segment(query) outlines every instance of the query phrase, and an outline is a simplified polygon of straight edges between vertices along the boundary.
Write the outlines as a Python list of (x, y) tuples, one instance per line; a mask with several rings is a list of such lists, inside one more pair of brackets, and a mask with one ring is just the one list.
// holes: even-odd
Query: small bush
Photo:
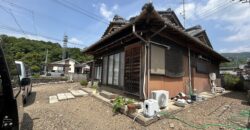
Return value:
[(87, 86), (88, 84), (87, 80), (81, 80), (80, 83), (82, 86)]
[(39, 78), (40, 76), (40, 74), (36, 73), (32, 75), (32, 78)]
[(124, 97), (120, 96), (116, 97), (116, 99), (114, 101), (113, 108), (113, 112), (117, 112), (124, 106), (126, 102)]
[(128, 104), (135, 103), (135, 101), (134, 100), (129, 98), (127, 100), (125, 97), (119, 96), (117, 97), (116, 98), (113, 103), (113, 112), (117, 112), (124, 106)]
[(225, 74), (223, 77), (224, 84), (225, 88), (232, 90), (243, 90), (243, 84), (240, 78), (240, 77), (233, 75), (229, 74)]

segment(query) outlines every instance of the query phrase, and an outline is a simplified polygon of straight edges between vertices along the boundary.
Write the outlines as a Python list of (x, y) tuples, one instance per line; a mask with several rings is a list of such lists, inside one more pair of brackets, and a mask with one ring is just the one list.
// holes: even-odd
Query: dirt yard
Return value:
[(76, 83), (68, 83), (63, 84), (57, 84), (45, 85), (33, 87), (33, 91), (24, 109), (25, 113), (24, 118), (24, 123), (21, 129), (28, 130), (86, 130), (117, 130), (115, 129), (124, 130), (164, 130), (173, 129), (178, 130), (209, 129), (213, 130), (222, 129), (236, 129), (242, 127), (246, 127), (247, 123), (250, 119), (249, 118), (250, 106), (245, 101), (246, 97), (245, 93), (234, 92), (217, 97), (193, 106), (182, 111), (173, 116), (168, 117), (169, 119), (163, 119), (146, 127), (142, 126), (126, 116), (120, 114), (114, 115), (111, 108), (99, 100), (89, 96), (58, 102), (53, 104), (49, 104), (48, 101), (49, 96), (64, 92), (68, 92), (68, 89), (76, 89), (81, 87)]

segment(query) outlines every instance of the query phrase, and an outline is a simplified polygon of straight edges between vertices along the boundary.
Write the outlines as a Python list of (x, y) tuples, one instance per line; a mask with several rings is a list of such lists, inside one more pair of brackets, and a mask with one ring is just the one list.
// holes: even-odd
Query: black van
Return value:
[(0, 43), (0, 129), (20, 129), (21, 124), (23, 119), (23, 107), (22, 98), (21, 85), (24, 85), (31, 81), (28, 81), (30, 80), (24, 78), (22, 81), (20, 81), (17, 69), (13, 58), (10, 54), (10, 51), (6, 48), (4, 43)]

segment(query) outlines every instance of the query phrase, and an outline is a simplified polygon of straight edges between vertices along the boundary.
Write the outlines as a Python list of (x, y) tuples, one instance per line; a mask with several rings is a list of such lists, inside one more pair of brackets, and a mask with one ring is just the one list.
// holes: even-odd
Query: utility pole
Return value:
[(67, 35), (64, 35), (63, 43), (62, 54), (62, 60), (66, 59), (67, 57), (67, 53), (66, 55), (67, 51), (67, 47), (68, 37)]
[(44, 69), (45, 75), (47, 71), (47, 66), (48, 54), (48, 50), (47, 48), (46, 53), (45, 64)]

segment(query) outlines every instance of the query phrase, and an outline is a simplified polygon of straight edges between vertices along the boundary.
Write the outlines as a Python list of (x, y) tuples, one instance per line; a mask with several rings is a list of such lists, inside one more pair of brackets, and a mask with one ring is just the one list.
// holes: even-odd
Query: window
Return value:
[(166, 75), (170, 77), (180, 77), (184, 76), (183, 61), (183, 53), (182, 48), (175, 46), (171, 46), (171, 49), (166, 52)]
[(3, 95), (3, 88), (1, 74), (0, 77), (0, 96)]
[(113, 83), (113, 63), (114, 55), (110, 55), (109, 58), (109, 62), (108, 75), (108, 84), (112, 85)]
[(122, 87), (124, 86), (124, 68), (125, 64), (124, 59), (125, 61), (124, 56), (124, 52), (121, 52), (120, 57), (120, 82), (119, 86)]
[(95, 67), (95, 79), (100, 80), (101, 78), (101, 66), (99, 65)]
[(108, 65), (108, 58), (106, 55), (103, 59), (103, 71), (102, 80), (102, 84), (106, 85), (107, 83), (107, 73), (108, 67), (107, 69)]
[(18, 86), (20, 89), (19, 82), (19, 75), (16, 64), (15, 63), (11, 52), (10, 51), (9, 47), (7, 47), (7, 44), (3, 44), (2, 48), (3, 48), (5, 54), (5, 58), (7, 65), (10, 76), (11, 83), (13, 88), (17, 88)]
[(196, 70), (198, 73), (208, 74), (210, 72), (209, 63), (207, 63), (203, 61), (197, 61), (197, 65)]
[(172, 47), (168, 50), (164, 47), (159, 46), (157, 45), (151, 44), (151, 70), (151, 74), (155, 74), (164, 75), (171, 77), (180, 77), (184, 76), (183, 61), (183, 57), (182, 48), (175, 46), (170, 46)]
[(114, 85), (119, 85), (119, 81), (118, 83), (119, 79), (119, 68), (120, 58), (120, 54), (119, 56), (120, 53), (117, 54), (115, 54), (114, 57), (114, 77), (113, 75), (114, 79), (113, 78), (114, 82)]
[(107, 56), (106, 55), (103, 59), (103, 64), (102, 83), (104, 85), (112, 85), (116, 86), (121, 87), (124, 85), (124, 52), (120, 52), (122, 53), (117, 53), (113, 55)]
[(21, 75), (21, 65), (20, 64), (16, 64), (17, 70), (19, 75)]
[(165, 49), (166, 48), (162, 47), (155, 45), (151, 44), (151, 73), (154, 74), (165, 74)]

